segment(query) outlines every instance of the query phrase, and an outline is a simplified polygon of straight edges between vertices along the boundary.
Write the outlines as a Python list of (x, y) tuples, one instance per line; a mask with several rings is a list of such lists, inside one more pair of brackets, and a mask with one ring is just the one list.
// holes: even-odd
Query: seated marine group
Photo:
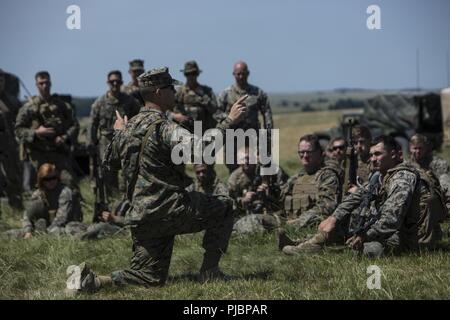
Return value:
[[(368, 127), (357, 125), (350, 128), (351, 139), (336, 136), (325, 147), (315, 134), (298, 137), (298, 154), (301, 170), (290, 178), (281, 168), (272, 176), (261, 175), (262, 165), (252, 162), (259, 155), (248, 145), (239, 150), (224, 150), (235, 154), (236, 163), (227, 165), (230, 172), (227, 184), (220, 181), (213, 165), (194, 164), (194, 180), (187, 175), (185, 165), (176, 165), (171, 160), (171, 153), (175, 145), (171, 134), (181, 126), (191, 130), (195, 121), (202, 121), (203, 129), (216, 128), (226, 135), (228, 129), (260, 129), (259, 114), (264, 118), (263, 128), (274, 128), (269, 99), (264, 91), (248, 83), (249, 70), (246, 62), (238, 61), (233, 68), (235, 83), (226, 89), (216, 98), (211, 88), (197, 83), (201, 71), (195, 61), (188, 61), (182, 71), (187, 79), (184, 85), (172, 78), (167, 68), (156, 68), (145, 72), (142, 59), (130, 62), (131, 83), (123, 87), (121, 72), (112, 70), (108, 75), (109, 92), (96, 100), (91, 109), (90, 147), (101, 160), (106, 203), (100, 208), (96, 223), (89, 225), (83, 223), (78, 183), (67, 160), (67, 150), (61, 147), (78, 129), (68, 106), (50, 94), (50, 76), (46, 71), (36, 74), (36, 83), (40, 94), (19, 109), (14, 128), (17, 138), (25, 145), (30, 163), (34, 166), (37, 187), (24, 211), (23, 229), (7, 231), (11, 235), (28, 238), (39, 232), (77, 235), (84, 239), (100, 238), (120, 232), (126, 228), (131, 231), (133, 255), (130, 268), (113, 272), (108, 276), (98, 276), (85, 263), (68, 267), (68, 287), (76, 291), (95, 292), (104, 286), (131, 284), (150, 286), (166, 284), (175, 235), (205, 231), (203, 245), (205, 252), (199, 276), (200, 281), (228, 278), (219, 268), (219, 261), (226, 251), (231, 233), (275, 232), (279, 250), (288, 255), (319, 252), (331, 246), (340, 245), (371, 257), (435, 249), (444, 235), (440, 225), (447, 218), (450, 199), (450, 170), (447, 162), (433, 154), (432, 143), (426, 135), (416, 134), (410, 138), (408, 158), (393, 136), (372, 136)], [(315, 234), (299, 240), (290, 238), (287, 234), (307, 227), (317, 228)], [(108, 210), (118, 193), (120, 199), (113, 210)]]

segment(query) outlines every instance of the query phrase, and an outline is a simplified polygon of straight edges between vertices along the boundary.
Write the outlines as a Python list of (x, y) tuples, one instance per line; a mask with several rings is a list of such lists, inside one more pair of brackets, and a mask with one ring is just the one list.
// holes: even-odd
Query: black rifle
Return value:
[(94, 208), (93, 223), (101, 222), (101, 215), (104, 210), (109, 211), (107, 205), (107, 193), (105, 185), (103, 170), (101, 166), (101, 162), (98, 148), (92, 153), (93, 169), (93, 174), (95, 181), (94, 189), (95, 199)]
[(349, 118), (348, 122), (347, 133), (348, 148), (347, 146), (347, 157), (349, 160), (349, 172), (348, 177), (349, 181), (348, 181), (350, 185), (357, 185), (357, 177), (358, 161), (354, 146), (354, 144), (352, 132), (353, 125), (355, 124), (353, 120)]
[(367, 190), (364, 194), (361, 201), (358, 212), (357, 221), (353, 230), (350, 230), (350, 236), (357, 236), (366, 233), (375, 222), (379, 219), (380, 215), (376, 209), (370, 211), (368, 215), (363, 215), (363, 212), (365, 209), (370, 210), (370, 203), (375, 199), (377, 195), (377, 191), (380, 183), (380, 172), (376, 170), (369, 179), (369, 183), (367, 187)]

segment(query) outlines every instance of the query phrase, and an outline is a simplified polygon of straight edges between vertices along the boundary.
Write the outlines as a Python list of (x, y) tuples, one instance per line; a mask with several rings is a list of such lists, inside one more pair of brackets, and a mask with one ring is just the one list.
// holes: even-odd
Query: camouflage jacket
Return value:
[(90, 143), (97, 144), (100, 135), (106, 137), (109, 141), (112, 137), (113, 133), (113, 128), (116, 118), (115, 111), (118, 111), (122, 116), (127, 115), (128, 119), (130, 119), (138, 113), (140, 107), (139, 103), (136, 99), (125, 93), (121, 92), (118, 99), (108, 94), (108, 93), (98, 98), (93, 104), (91, 108), (91, 119), (92, 121), (90, 131)]
[(228, 195), (229, 193), (227, 186), (216, 177), (215, 179), (211, 179), (207, 185), (201, 185), (197, 179), (189, 186), (186, 189), (188, 192), (193, 191), (199, 192), (211, 195)]
[(422, 188), (421, 187), (420, 206), (420, 213), (418, 227), (419, 243), (426, 243), (431, 241), (430, 232), (427, 230), (431, 230), (439, 225), (439, 223), (443, 222), (447, 215), (446, 200), (446, 196), (438, 178), (436, 176), (431, 168), (422, 168), (418, 163), (409, 161), (405, 164), (414, 166), (417, 170), (420, 176)]
[[(52, 96), (48, 102), (39, 96), (34, 96), (20, 109), (16, 119), (15, 130), (16, 135), (21, 142), (30, 150), (37, 150), (43, 152), (54, 151), (61, 152), (65, 152), (65, 148), (69, 144), (76, 143), (79, 130), (79, 124), (74, 114), (72, 107), (67, 103), (56, 97)], [(35, 134), (35, 130), (41, 125), (48, 128), (55, 128), (56, 136), (47, 138), (40, 138)], [(54, 143), (57, 136), (62, 136), (66, 143), (62, 146), (58, 146)]]
[(203, 85), (199, 85), (194, 89), (190, 89), (185, 85), (178, 87), (175, 99), (176, 99), (176, 105), (174, 111), (188, 115), (195, 121), (202, 121), (202, 127), (203, 131), (216, 126), (216, 120), (220, 120), (226, 117), (218, 108), (217, 101), (214, 92), (210, 87)]
[(125, 93), (129, 95), (133, 95), (132, 94), (139, 91), (139, 87), (134, 84), (133, 81), (131, 81), (127, 84), (122, 86), (121, 90)]
[[(72, 220), (73, 216), (72, 212), (73, 206), (72, 190), (60, 183), (55, 189), (45, 193), (38, 189), (32, 194), (31, 201), (42, 201), (49, 214), (49, 219), (50, 228), (55, 227), (62, 227)], [(31, 222), (25, 211), (23, 219), (23, 228), (25, 232), (30, 232), (34, 230), (33, 222)]]
[(441, 158), (437, 156), (433, 156), (433, 158), (429, 166), (430, 168), (436, 176), (436, 177), (440, 178), (439, 177), (445, 174), (450, 174), (450, 170), (448, 162), (444, 159)]
[[(367, 232), (365, 242), (378, 241), (383, 243), (396, 233), (400, 239), (400, 247), (412, 249), (417, 248), (417, 242), (418, 222), (420, 211), (420, 201), (422, 185), (420, 181), (420, 176), (417, 170), (412, 166), (405, 163), (402, 163), (387, 171), (386, 175), (382, 178), (380, 186), (375, 200), (371, 202), (370, 206), (371, 207), (356, 214), (364, 214), (375, 210), (379, 215), (379, 219), (373, 224), (372, 224)], [(352, 211), (358, 208), (361, 202), (363, 196), (366, 191), (367, 183), (364, 187), (360, 187), (356, 192), (347, 196), (332, 215), (339, 221), (350, 215)]]
[(247, 115), (236, 127), (246, 130), (252, 128), (256, 130), (260, 128), (260, 124), (258, 118), (260, 111), (264, 118), (266, 129), (269, 125), (273, 129), (273, 121), (272, 112), (267, 94), (257, 87), (249, 84), (245, 90), (238, 88), (236, 84), (234, 84), (223, 91), (218, 98), (218, 108), (223, 111), (225, 115), (229, 113), (233, 104), (241, 97), (247, 94), (249, 95), (245, 102), (248, 110)]
[[(162, 219), (167, 213), (168, 208), (177, 208), (186, 192), (185, 188), (192, 182), (191, 178), (186, 175), (183, 164), (175, 165), (171, 158), (172, 149), (180, 142), (173, 138), (173, 133), (182, 128), (178, 124), (168, 119), (165, 113), (146, 107), (142, 107), (139, 113), (129, 121), (122, 130), (116, 130), (106, 152), (104, 164), (111, 169), (122, 169), (129, 184), (127, 188), (127, 197), (131, 204), (131, 209), (127, 212), (126, 219), (129, 224), (138, 223), (148, 219)], [(229, 128), (231, 120), (227, 118), (216, 127), (225, 135), (225, 129)], [(147, 134), (148, 136), (145, 145), (141, 146)]]
[[(254, 189), (255, 192), (258, 185), (262, 183), (262, 178), (259, 174), (259, 166), (257, 166), (255, 170), (255, 177), (250, 177), (244, 173), (242, 167), (238, 167), (237, 169), (232, 172), (228, 180), (228, 188), (230, 196), (236, 201), (239, 206), (242, 206), (242, 199), (249, 190)], [(280, 189), (284, 186), (288, 179), (288, 176), (280, 167), (277, 174), (275, 186)], [(272, 196), (279, 199), (279, 189), (277, 194)]]
[(446, 160), (436, 156), (434, 156), (430, 164), (430, 168), (438, 179), (443, 190), (446, 194), (446, 197), (450, 199), (450, 168), (447, 161)]
[(296, 175), (290, 178), (282, 192), (281, 200), (284, 207), (284, 214), (289, 218), (296, 218), (305, 213), (321, 217), (325, 217), (331, 215), (340, 202), (342, 197), (343, 178), (344, 174), (343, 170), (335, 160), (327, 160), (315, 173), (309, 174), (303, 169)]

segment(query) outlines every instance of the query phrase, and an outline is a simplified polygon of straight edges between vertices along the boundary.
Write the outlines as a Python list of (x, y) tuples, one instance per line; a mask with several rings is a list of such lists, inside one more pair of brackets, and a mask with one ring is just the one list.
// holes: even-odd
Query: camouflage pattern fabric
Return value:
[(343, 170), (336, 161), (328, 161), (323, 163), (321, 167), (313, 174), (309, 174), (303, 169), (295, 176), (291, 177), (283, 190), (281, 198), (284, 205), (284, 210), (283, 215), (289, 220), (289, 223), (299, 228), (318, 223), (328, 216), (332, 214), (342, 199)]
[[(188, 193), (185, 189), (190, 178), (185, 174), (183, 165), (175, 165), (171, 159), (171, 151), (178, 142), (171, 139), (174, 131), (180, 129), (179, 125), (167, 119), (166, 115), (160, 111), (144, 107), (123, 129), (115, 133), (105, 159), (105, 164), (111, 167), (121, 167), (129, 181), (137, 181), (129, 184), (127, 194), (131, 207), (124, 220), (130, 224), (133, 242), (133, 255), (130, 268), (111, 273), (114, 284), (137, 284), (146, 286), (161, 285), (165, 283), (168, 273), (175, 235), (206, 230), (203, 241), (205, 252), (201, 272), (218, 266), (221, 255), (226, 251), (233, 224), (232, 203), (228, 197), (220, 195), (209, 195), (193, 191)], [(216, 127), (224, 132), (228, 127), (231, 120), (228, 118)], [(139, 155), (144, 137), (150, 133), (149, 137), (142, 149), (141, 158)]]
[[(260, 172), (260, 168), (257, 166), (255, 170), (255, 176), (251, 177), (244, 173), (242, 166), (233, 171), (228, 180), (228, 187), (230, 195), (236, 202), (239, 208), (243, 208), (242, 202), (242, 198), (244, 197), (246, 192), (257, 186), (254, 186), (255, 181), (259, 181), (259, 185), (262, 181), (262, 177), (258, 173)], [(277, 175), (275, 184), (281, 189), (288, 181), (288, 176), (282, 168), (279, 168)]]
[[(93, 104), (91, 108), (91, 119), (92, 121), (90, 131), (90, 144), (98, 146), (96, 152), (99, 152), (100, 159), (104, 159), (105, 151), (111, 141), (114, 129), (113, 128), (116, 117), (116, 110), (123, 116), (127, 116), (129, 120), (139, 112), (140, 105), (138, 101), (129, 95), (121, 92), (117, 98), (108, 93), (98, 98)], [(112, 196), (119, 188), (119, 182), (117, 172), (105, 171), (104, 174), (104, 180), (108, 196)]]
[(258, 119), (259, 113), (262, 113), (265, 119), (267, 126), (273, 127), (273, 118), (269, 100), (266, 93), (259, 88), (250, 84), (244, 89), (238, 88), (236, 84), (234, 84), (223, 91), (218, 98), (218, 108), (225, 113), (222, 117), (229, 113), (233, 104), (241, 97), (247, 94), (249, 96), (245, 101), (248, 110), (247, 115), (236, 127), (246, 130), (252, 128), (257, 130), (261, 127)]
[[(54, 164), (61, 173), (64, 183), (76, 190), (76, 178), (72, 167), (70, 155), (70, 148), (77, 140), (79, 129), (79, 124), (74, 115), (72, 107), (58, 98), (53, 96), (47, 101), (40, 97), (34, 96), (21, 108), (17, 116), (15, 127), (15, 132), (17, 137), (24, 146), (28, 157), (32, 165), (31, 186), (35, 185), (35, 178), (37, 170), (42, 164), (47, 163)], [(35, 130), (41, 125), (48, 128), (54, 128), (57, 136), (62, 136), (64, 140), (63, 144), (59, 146), (55, 144), (55, 137), (51, 138), (40, 138), (35, 134)]]
[(430, 168), (438, 179), (443, 190), (448, 198), (450, 198), (450, 168), (448, 162), (444, 159), (441, 158), (437, 156), (433, 156), (433, 158), (429, 166)]
[(445, 205), (445, 195), (440, 185), (439, 181), (432, 170), (420, 167), (419, 163), (411, 162), (407, 162), (407, 164), (414, 166), (417, 170), (419, 172), (422, 185), (421, 189), (420, 212), (418, 227), (419, 246), (427, 248), (431, 248), (435, 247), (438, 241), (442, 239), (442, 230), (440, 224), (443, 222), (447, 215), (447, 209)]
[(47, 230), (49, 231), (55, 228), (64, 228), (67, 223), (71, 221), (79, 221), (81, 220), (79, 216), (75, 216), (73, 210), (74, 205), (73, 202), (73, 197), (71, 189), (60, 183), (56, 188), (50, 191), (44, 192), (41, 190), (36, 190), (32, 195), (31, 202), (26, 210), (25, 210), (23, 218), (23, 228), (25, 232), (32, 232), (35, 226), (35, 222), (40, 219), (44, 219), (48, 227)]
[(218, 110), (217, 100), (213, 91), (210, 87), (203, 85), (199, 85), (193, 90), (186, 85), (179, 86), (175, 97), (176, 101), (176, 105), (173, 111), (179, 112), (191, 117), (195, 121), (202, 121), (202, 129), (204, 133), (208, 129), (215, 127), (217, 122), (216, 119), (222, 119), (226, 117), (226, 115), (222, 115), (220, 110)]
[[(365, 239), (364, 254), (375, 257), (390, 252), (394, 253), (406, 250), (416, 250), (418, 246), (418, 224), (420, 212), (420, 202), (421, 188), (420, 175), (414, 167), (406, 164), (401, 163), (388, 171), (382, 179), (381, 186), (375, 199), (370, 206), (357, 214), (366, 215), (376, 210), (381, 216), (367, 231)], [(350, 216), (353, 211), (358, 208), (362, 199), (362, 195), (366, 192), (363, 188), (359, 188), (356, 192), (348, 195), (338, 207), (333, 214), (337, 221), (342, 221)], [(351, 225), (359, 217), (351, 216)]]
[(255, 233), (261, 233), (265, 231), (263, 216), (262, 214), (249, 214), (239, 219), (234, 223), (233, 230), (235, 232), (238, 234), (243, 235)]
[[(236, 125), (236, 129), (244, 129), (242, 130), (252, 129), (257, 130), (261, 128), (259, 117), (260, 113), (263, 115), (265, 128), (273, 128), (273, 120), (271, 106), (267, 94), (258, 87), (248, 84), (245, 89), (241, 89), (235, 84), (225, 89), (218, 97), (218, 108), (223, 112), (220, 114), (218, 113), (216, 117), (219, 121), (225, 117), (230, 111), (233, 104), (240, 98), (245, 95), (249, 95), (245, 102), (247, 109), (247, 116)], [(231, 174), (238, 166), (237, 161), (232, 164), (226, 164)], [(225, 150), (225, 154), (230, 153), (234, 154), (234, 159), (236, 159), (237, 149), (232, 150)]]
[[(364, 185), (368, 180), (371, 170), (370, 158), (367, 162), (363, 162), (358, 156), (358, 166), (356, 171), (357, 179), (357, 184), (360, 185)], [(347, 191), (350, 187), (349, 180), (349, 162), (348, 160), (344, 162), (345, 173), (345, 177), (344, 179), (345, 183), (345, 187), (344, 189), (347, 193)]]

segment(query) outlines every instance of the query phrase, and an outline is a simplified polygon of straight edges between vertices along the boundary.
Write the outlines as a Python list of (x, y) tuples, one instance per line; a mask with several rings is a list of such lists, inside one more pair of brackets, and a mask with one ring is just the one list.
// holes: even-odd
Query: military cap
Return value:
[(179, 70), (185, 74), (194, 73), (199, 73), (203, 71), (199, 69), (199, 68), (196, 61), (192, 60), (193, 61), (187, 61), (185, 64), (184, 68), (185, 69)]
[(181, 85), (181, 82), (172, 78), (167, 67), (163, 67), (159, 68), (155, 68), (142, 74), (138, 78), (138, 83), (140, 88), (146, 88), (155, 89), (164, 87), (170, 85)]
[(130, 71), (131, 70), (144, 70), (144, 61), (139, 59), (136, 59), (129, 62)]

